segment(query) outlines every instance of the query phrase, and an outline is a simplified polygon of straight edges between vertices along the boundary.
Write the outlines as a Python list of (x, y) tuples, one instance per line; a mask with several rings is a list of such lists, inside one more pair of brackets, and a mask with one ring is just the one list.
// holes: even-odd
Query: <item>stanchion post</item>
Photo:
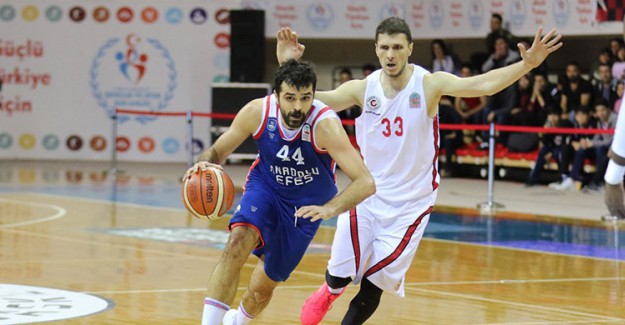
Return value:
[(193, 112), (190, 110), (188, 110), (186, 115), (187, 129), (187, 143), (186, 145), (187, 149), (188, 167), (192, 167), (194, 159), (193, 150)]
[(495, 156), (495, 125), (494, 121), (490, 123), (489, 132), (489, 145), (488, 168), (488, 183), (487, 202), (483, 202), (477, 205), (482, 213), (492, 213), (497, 208), (501, 208), (505, 207), (501, 204), (494, 202), (494, 178), (495, 170), (494, 172)]
[(117, 149), (116, 142), (117, 138), (118, 128), (117, 117), (118, 119), (117, 109), (113, 109), (111, 112), (110, 117), (112, 121), (111, 144), (111, 163), (109, 171), (109, 175), (116, 175), (118, 171), (117, 166)]

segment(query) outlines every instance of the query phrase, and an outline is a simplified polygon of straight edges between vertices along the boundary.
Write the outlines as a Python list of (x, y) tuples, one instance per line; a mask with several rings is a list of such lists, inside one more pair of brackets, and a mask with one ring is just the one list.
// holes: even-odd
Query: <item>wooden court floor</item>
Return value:
[[(0, 183), (0, 249), (0, 284), (7, 284), (51, 288), (95, 295), (109, 302), (109, 307), (95, 314), (50, 322), (56, 324), (199, 324), (207, 280), (221, 252), (218, 246), (200, 245), (194, 238), (177, 240), (175, 230), (179, 229), (209, 231), (215, 243), (224, 238), (226, 219), (210, 223), (194, 219), (181, 209), (161, 206), (149, 202), (154, 193), (149, 187), (165, 186), (158, 178), (137, 180), (136, 195), (146, 197), (147, 205), (81, 197), (54, 192), (55, 185), (38, 186), (43, 171), (36, 170), (28, 186), (16, 185), (15, 179), (24, 176), (17, 170), (9, 182)], [(614, 260), (565, 255), (429, 239), (424, 239), (406, 279), (406, 297), (401, 299), (385, 293), (378, 311), (367, 324), (625, 324), (625, 263)], [(278, 287), (269, 306), (256, 320), (255, 324), (298, 324), (300, 307), (308, 295), (321, 285), (334, 229), (323, 226), (315, 240), (315, 250), (307, 255), (289, 280)], [(323, 324), (339, 324), (356, 289), (350, 286), (326, 317)], [(11, 324), (11, 318), (18, 309), (28, 307), (10, 300), (0, 292), (0, 324)], [(238, 293), (233, 305), (237, 305), (257, 259), (251, 256), (242, 272)], [(159, 229), (158, 240), (131, 234), (140, 229), (144, 235), (151, 229)], [(89, 185), (91, 191), (107, 191), (106, 181), (98, 185)], [(61, 187), (72, 187), (65, 181)], [(33, 191), (33, 186), (46, 191)], [(114, 231), (126, 231), (124, 236)]]

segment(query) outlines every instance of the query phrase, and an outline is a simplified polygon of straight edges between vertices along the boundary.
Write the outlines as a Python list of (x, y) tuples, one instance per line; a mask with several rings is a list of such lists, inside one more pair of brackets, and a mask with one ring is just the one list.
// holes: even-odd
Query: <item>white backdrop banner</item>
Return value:
[[(143, 0), (74, 1), (68, 0), (4, 0), (0, 4), (0, 75), (3, 85), (0, 95), (0, 158), (105, 160), (110, 158), (113, 144), (117, 147), (119, 160), (156, 161), (186, 161), (184, 117), (122, 115), (118, 117), (119, 136), (113, 140), (111, 113), (117, 108), (168, 113), (191, 111), (210, 112), (210, 83), (229, 80), (230, 9), (265, 9), (267, 38), (273, 38), (277, 29), (283, 26), (292, 26), (305, 38), (372, 39), (378, 22), (389, 16), (401, 16), (409, 22), (415, 38), (484, 38), (488, 32), (491, 12), (501, 13), (514, 34), (520, 36), (533, 35), (539, 24), (548, 29), (556, 27), (565, 35), (619, 34), (621, 30), (622, 8), (603, 8), (609, 1), (599, 3), (595, 0), (371, 0), (351, 1), (233, 0), (189, 1)], [(193, 149), (196, 153), (209, 144), (209, 119), (195, 119)]]

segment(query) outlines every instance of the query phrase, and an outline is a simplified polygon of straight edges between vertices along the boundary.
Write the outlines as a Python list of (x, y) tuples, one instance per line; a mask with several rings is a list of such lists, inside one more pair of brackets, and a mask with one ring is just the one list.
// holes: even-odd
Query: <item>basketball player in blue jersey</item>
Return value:
[[(318, 92), (314, 95), (338, 111), (357, 105), (363, 109), (355, 121), (357, 142), (366, 165), (376, 181), (376, 193), (350, 211), (339, 216), (330, 258), (326, 272), (326, 281), (304, 304), (301, 314), (301, 323), (306, 325), (319, 323), (350, 282), (360, 283), (359, 292), (351, 302), (341, 324), (363, 324), (378, 307), (383, 290), (403, 297), (405, 275), (412, 262), (435, 202), (440, 179), (438, 168), (439, 133), (438, 128), (438, 106), (441, 96), (476, 97), (497, 93), (542, 63), (548, 55), (561, 47), (560, 37), (554, 29), (542, 38), (542, 27), (537, 30), (531, 49), (519, 44), (522, 61), (481, 75), (463, 78), (444, 72), (431, 73), (419, 66), (408, 63), (413, 47), (411, 32), (407, 23), (399, 17), (389, 17), (377, 26), (375, 37), (375, 51), (382, 68), (372, 73), (363, 80), (348, 81), (332, 91)], [(298, 42), (297, 35), (287, 27), (278, 32), (277, 56), (280, 63), (290, 59), (299, 59), (306, 48)]]
[[(251, 101), (240, 110), (228, 130), (209, 148), (201, 154), (196, 164), (187, 171), (186, 177), (202, 169), (219, 164), (250, 135), (255, 139), (259, 153), (250, 170), (242, 198), (229, 224), (230, 235), (222, 256), (209, 279), (208, 292), (204, 302), (202, 325), (237, 324), (247, 324), (267, 306), (277, 285), (286, 280), (302, 258), (318, 228), (322, 219), (326, 219), (348, 210), (375, 192), (374, 183), (359, 154), (351, 144), (336, 113), (320, 101), (313, 100), (316, 84), (316, 76), (310, 63), (290, 60), (277, 70), (273, 95)], [(238, 308), (229, 310), (237, 289), (240, 270), (251, 252), (260, 258)], [(337, 163), (352, 181), (338, 195), (335, 183), (335, 168)]]

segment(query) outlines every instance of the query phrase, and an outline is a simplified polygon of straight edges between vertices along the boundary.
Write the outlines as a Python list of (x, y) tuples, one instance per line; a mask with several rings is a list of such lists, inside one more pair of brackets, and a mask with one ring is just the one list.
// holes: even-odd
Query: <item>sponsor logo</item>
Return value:
[(474, 30), (480, 29), (482, 25), (484, 16), (484, 11), (482, 6), (482, 2), (479, 0), (472, 0), (467, 7), (468, 12), (467, 14), (470, 25)]
[(155, 140), (149, 137), (143, 137), (138, 140), (138, 144), (137, 144), (140, 151), (144, 153), (148, 153), (152, 152), (155, 148)]
[(94, 151), (98, 151), (98, 152), (102, 151), (106, 148), (107, 142), (105, 138), (103, 136), (97, 135), (98, 136), (93, 136), (90, 140), (90, 146)]
[[(90, 83), (92, 94), (97, 101), (98, 105), (108, 112), (113, 112), (116, 108), (120, 108), (160, 111), (164, 110), (174, 96), (174, 92), (177, 87), (177, 73), (174, 62), (167, 49), (159, 40), (151, 38), (144, 39), (137, 34), (131, 33), (122, 38), (113, 38), (108, 40), (98, 51), (92, 63), (90, 71)], [(141, 123), (145, 123), (155, 120), (157, 116), (134, 116), (135, 120)], [(119, 116), (118, 120), (121, 124), (131, 118), (127, 116)]]
[(14, 19), (16, 15), (16, 11), (15, 8), (9, 5), (5, 5), (5, 6), (0, 7), (0, 20), (6, 21), (10, 21)]
[(201, 8), (194, 8), (190, 13), (190, 20), (195, 24), (202, 24), (207, 21), (208, 15), (205, 9)]
[(421, 108), (421, 98), (419, 94), (415, 92), (413, 92), (409, 97), (409, 108)]
[(31, 184), (35, 182), (36, 180), (36, 171), (32, 169), (22, 169), (24, 170), (19, 170), (18, 175), (18, 179), (21, 184)]
[(45, 12), (45, 15), (47, 19), (51, 22), (55, 22), (59, 21), (62, 17), (62, 9), (58, 6), (55, 5), (48, 7)]
[(55, 183), (59, 181), (60, 176), (58, 171), (47, 170), (43, 170), (42, 175), (42, 179), (47, 183)]
[(387, 3), (381, 8), (380, 13), (380, 20), (383, 20), (390, 17), (394, 17), (405, 18), (405, 10), (403, 6), (393, 3)]
[(67, 148), (71, 150), (72, 151), (76, 151), (81, 149), (83, 145), (83, 141), (81, 137), (77, 135), (72, 135), (67, 138), (66, 143)]
[(11, 147), (13, 143), (13, 139), (11, 135), (7, 133), (0, 133), (0, 148), (3, 149), (7, 149)]
[(8, 183), (11, 181), (13, 173), (12, 170), (0, 170), (0, 183)]
[(28, 5), (22, 8), (21, 14), (24, 20), (30, 22), (35, 21), (39, 16), (39, 11), (37, 7), (32, 5)]
[(43, 147), (48, 150), (56, 150), (60, 145), (60, 140), (58, 136), (52, 134), (48, 134), (50, 135), (47, 135), (43, 138), (42, 143)]
[(271, 132), (274, 132), (276, 130), (277, 122), (275, 118), (270, 118), (268, 121), (267, 125), (267, 129)]
[(302, 130), (302, 140), (304, 141), (311, 142), (311, 128), (309, 124), (304, 124)]
[(371, 96), (366, 100), (366, 104), (367, 108), (372, 109), (370, 110), (375, 110), (379, 107), (380, 103), (380, 99), (375, 96)]
[(74, 318), (97, 313), (114, 306), (113, 302), (92, 295), (70, 291), (40, 287), (6, 284), (0, 284), (0, 310), (3, 310), (1, 319), (3, 324), (19, 324), (44, 322)]
[(214, 15), (215, 19), (215, 21), (219, 24), (225, 25), (230, 23), (230, 13), (228, 9), (226, 9), (222, 8), (217, 10)]
[(86, 17), (86, 13), (85, 9), (79, 6), (75, 6), (70, 9), (69, 14), (70, 19), (75, 22), (79, 22), (83, 21)]
[(18, 141), (21, 148), (28, 150), (32, 149), (35, 147), (36, 143), (36, 139), (34, 135), (32, 134), (24, 134), (22, 135), (21, 135)]
[(130, 142), (129, 138), (124, 136), (119, 136), (121, 137), (117, 137), (116, 142), (116, 150), (119, 152), (125, 152), (129, 150), (130, 148)]
[(141, 13), (141, 17), (143, 21), (149, 24), (156, 22), (158, 19), (159, 14), (157, 10), (153, 7), (147, 7), (143, 9)]
[(165, 14), (165, 20), (171, 24), (178, 24), (182, 21), (183, 17), (183, 13), (180, 8), (173, 7), (168, 9), (167, 10)]
[(170, 137), (165, 139), (162, 144), (162, 149), (166, 154), (171, 155), (176, 154), (180, 149), (180, 144), (178, 140)]
[(97, 22), (102, 23), (107, 21), (110, 17), (110, 12), (107, 7), (100, 6), (96, 7), (93, 11), (93, 19)]
[(197, 138), (193, 138), (192, 141), (192, 152), (194, 155), (198, 155), (199, 154), (204, 150), (204, 145), (203, 141)]
[(310, 24), (314, 29), (319, 30), (324, 30), (328, 28), (332, 24), (334, 20), (334, 14), (333, 9), (331, 5), (326, 3), (317, 3), (309, 6), (307, 10), (307, 17)]
[(558, 27), (561, 27), (566, 25), (570, 14), (570, 6), (567, 0), (555, 0), (553, 3), (553, 17)]
[(434, 29), (438, 29), (442, 27), (444, 20), (445, 12), (444, 14), (444, 9), (441, 3), (434, 1), (432, 1), (429, 6), (428, 11), (428, 15), (431, 27)]
[(221, 49), (225, 49), (230, 47), (230, 34), (223, 32), (216, 34), (214, 38), (214, 43), (217, 47)]
[(119, 8), (116, 14), (117, 17), (120, 22), (125, 23), (129, 23), (134, 17), (134, 13), (132, 9), (128, 7), (122, 7), (120, 8)]

